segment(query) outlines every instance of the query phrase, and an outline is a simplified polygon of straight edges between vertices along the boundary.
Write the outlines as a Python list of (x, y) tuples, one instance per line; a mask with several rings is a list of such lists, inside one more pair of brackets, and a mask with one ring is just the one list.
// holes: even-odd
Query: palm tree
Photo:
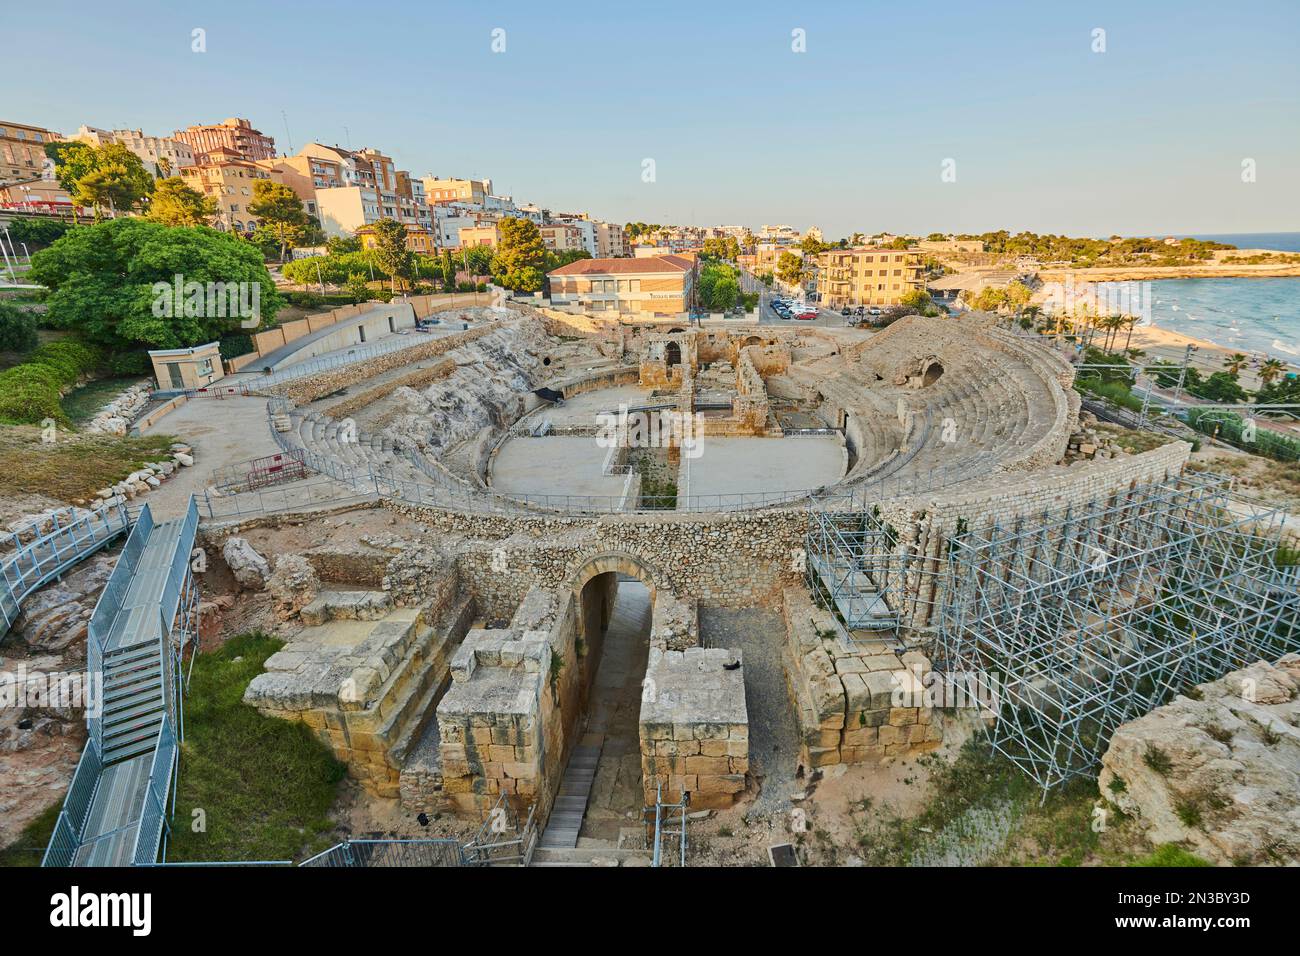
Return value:
[(1138, 316), (1129, 315), (1124, 318), (1124, 323), (1128, 330), (1126, 339), (1125, 352), (1130, 351), (1130, 345), (1133, 330), (1140, 320)]
[(1104, 346), (1106, 352), (1110, 351), (1118, 332), (1123, 326), (1125, 321), (1124, 316), (1117, 314), (1112, 314), (1101, 319), (1098, 324), (1101, 329), (1106, 333), (1104, 341)]
[(1224, 359), (1224, 366), (1233, 376), (1237, 376), (1249, 363), (1249, 358), (1245, 354), (1239, 353), (1235, 353)]
[(1287, 367), (1285, 363), (1280, 360), (1274, 358), (1270, 358), (1262, 363), (1258, 370), (1258, 376), (1261, 382), (1265, 385), (1269, 385), (1278, 378), (1285, 372)]

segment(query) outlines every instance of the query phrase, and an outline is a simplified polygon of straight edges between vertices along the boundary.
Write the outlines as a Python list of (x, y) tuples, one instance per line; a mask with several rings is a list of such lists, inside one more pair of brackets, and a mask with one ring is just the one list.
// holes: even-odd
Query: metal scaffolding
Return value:
[(993, 746), (1047, 789), (1094, 768), (1116, 728), (1194, 686), (1261, 659), (1271, 660), (1300, 647), (1300, 567), (1280, 564), (1284, 513), (1232, 494), (1228, 478), (1186, 476), (1134, 487), (1126, 493), (1016, 523), (965, 532), (951, 542), (934, 669), (953, 675), (976, 673), (993, 682), (998, 694), (997, 718), (990, 733)]

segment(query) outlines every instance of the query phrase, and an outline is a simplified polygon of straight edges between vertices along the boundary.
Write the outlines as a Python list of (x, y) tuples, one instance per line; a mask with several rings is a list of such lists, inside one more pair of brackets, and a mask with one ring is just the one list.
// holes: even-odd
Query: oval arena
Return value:
[[(928, 751), (996, 705), (987, 692), (999, 690), (1028, 713), (1071, 732), (1021, 764), (1046, 787), (1093, 761), (1078, 721), (1113, 722), (1142, 704), (1107, 676), (1161, 654), (1115, 622), (1168, 598), (1142, 574), (1159, 560), (1218, 566), (1205, 550), (1255, 538), (1212, 480), (1182, 474), (1191, 446), (1172, 439), (1136, 455), (1090, 441), (1069, 363), (1046, 340), (1013, 332), (980, 312), (943, 320), (909, 316), (877, 331), (715, 322), (693, 327), (607, 322), (523, 304), (444, 310), (416, 297), (406, 318), (428, 328), (348, 362), (302, 362), (195, 395), (170, 415), (262, 455), (213, 473), (198, 502), (200, 545), (245, 588), (260, 592), (286, 641), (243, 697), (265, 714), (308, 725), (377, 801), (397, 801), (404, 815), (452, 812), (476, 820), (500, 807), (533, 824), (542, 855), (614, 849), (645, 808), (723, 809), (741, 801), (780, 811), (805, 773)], [(1108, 683), (1105, 712), (1081, 715), (1070, 695), (1093, 701), (1097, 682)], [(1024, 726), (1001, 720), (1003, 750), (1030, 745)], [(1001, 688), (968, 679), (971, 673), (1011, 675)]]

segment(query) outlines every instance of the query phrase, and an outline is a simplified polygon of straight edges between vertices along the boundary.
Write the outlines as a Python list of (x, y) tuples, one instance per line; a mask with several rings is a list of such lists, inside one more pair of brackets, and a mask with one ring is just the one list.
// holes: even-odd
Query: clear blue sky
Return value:
[[(1296, 0), (1141, 2), (823, 2), (505, 3), (365, 2), (10, 3), (0, 22), (0, 47), (6, 54), (0, 118), (42, 124), (68, 134), (79, 125), (141, 127), (152, 134), (243, 115), (285, 149), (313, 139), (382, 149), (415, 174), (487, 176), (518, 200), (619, 221), (820, 225), (831, 238), (852, 232), (1018, 229), (1092, 235), (1300, 230), (1300, 7)], [(206, 29), (207, 53), (190, 52), (194, 27)], [(1257, 161), (1257, 182), (1240, 182), (1244, 158)], [(793, 29), (806, 30), (807, 53), (791, 52)], [(1106, 29), (1106, 53), (1092, 53), (1092, 30)], [(505, 53), (490, 50), (492, 29), (505, 29)], [(641, 182), (644, 158), (655, 159), (657, 181)], [(941, 163), (956, 162), (956, 183), (941, 183)]]

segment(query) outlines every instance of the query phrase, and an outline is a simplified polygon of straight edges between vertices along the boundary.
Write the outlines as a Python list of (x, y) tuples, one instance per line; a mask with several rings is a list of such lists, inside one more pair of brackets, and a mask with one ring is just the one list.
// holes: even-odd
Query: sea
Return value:
[[(1156, 280), (1151, 282), (1152, 325), (1251, 355), (1270, 356), (1300, 366), (1300, 277), (1288, 278), (1211, 278)], [(1196, 235), (1191, 238), (1229, 243), (1240, 249), (1267, 249), (1300, 253), (1300, 232)]]

